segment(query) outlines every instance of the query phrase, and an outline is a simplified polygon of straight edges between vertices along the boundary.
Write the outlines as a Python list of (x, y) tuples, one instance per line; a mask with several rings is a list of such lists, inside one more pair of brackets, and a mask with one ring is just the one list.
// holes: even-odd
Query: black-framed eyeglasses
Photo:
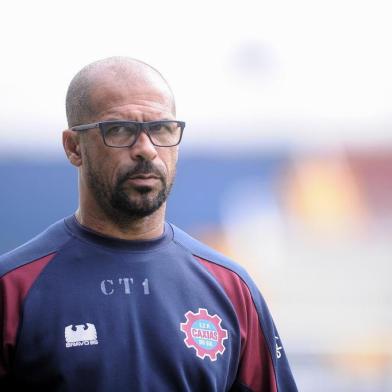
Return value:
[(71, 128), (74, 131), (85, 131), (90, 129), (99, 128), (103, 138), (104, 144), (107, 146), (116, 148), (131, 147), (135, 144), (142, 131), (145, 132), (153, 145), (161, 147), (170, 147), (178, 145), (180, 143), (185, 126), (185, 122), (170, 120), (164, 120), (147, 122), (125, 121), (120, 120), (116, 121), (106, 121), (82, 125), (75, 126)]

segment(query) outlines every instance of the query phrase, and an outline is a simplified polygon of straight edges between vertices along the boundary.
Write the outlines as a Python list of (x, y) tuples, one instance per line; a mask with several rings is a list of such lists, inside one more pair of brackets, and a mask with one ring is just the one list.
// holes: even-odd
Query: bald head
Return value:
[(66, 102), (66, 113), (69, 128), (70, 127), (92, 121), (98, 110), (100, 89), (110, 88), (115, 90), (116, 85), (126, 86), (130, 92), (146, 88), (151, 88), (158, 89), (166, 97), (171, 100), (172, 113), (175, 114), (175, 103), (173, 94), (168, 84), (161, 74), (154, 68), (144, 62), (134, 59), (126, 57), (112, 57), (101, 60), (99, 60), (86, 66), (78, 72), (72, 80), (67, 91)]

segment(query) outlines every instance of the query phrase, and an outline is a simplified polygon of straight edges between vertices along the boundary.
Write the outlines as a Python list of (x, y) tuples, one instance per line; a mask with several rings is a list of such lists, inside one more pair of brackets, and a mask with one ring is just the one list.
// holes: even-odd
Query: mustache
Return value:
[(155, 166), (149, 161), (140, 161), (132, 168), (127, 170), (125, 173), (121, 174), (119, 178), (117, 183), (120, 184), (124, 183), (126, 181), (132, 177), (142, 174), (144, 175), (149, 174), (154, 175), (160, 178), (162, 182), (165, 182), (165, 178), (163, 174), (160, 169)]

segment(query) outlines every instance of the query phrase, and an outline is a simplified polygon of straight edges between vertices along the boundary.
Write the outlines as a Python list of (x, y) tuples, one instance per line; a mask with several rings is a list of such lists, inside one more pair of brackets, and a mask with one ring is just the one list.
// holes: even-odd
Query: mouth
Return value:
[(152, 187), (159, 181), (161, 181), (160, 177), (154, 174), (137, 174), (132, 176), (127, 179), (127, 182), (132, 184), (133, 186)]
[(137, 174), (130, 177), (129, 178), (130, 180), (137, 179), (159, 179), (161, 178), (154, 174)]

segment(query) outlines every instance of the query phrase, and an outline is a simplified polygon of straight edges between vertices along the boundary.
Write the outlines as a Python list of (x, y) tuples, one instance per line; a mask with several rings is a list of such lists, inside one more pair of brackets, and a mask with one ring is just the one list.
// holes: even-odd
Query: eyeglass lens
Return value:
[[(113, 123), (111, 124), (105, 124), (103, 129), (105, 141), (107, 145), (115, 147), (123, 147), (132, 145), (136, 140), (140, 132), (140, 124), (136, 123), (119, 124)], [(175, 121), (168, 122), (158, 122), (144, 125), (153, 144), (159, 146), (172, 146), (179, 143), (181, 136), (181, 126)]]

